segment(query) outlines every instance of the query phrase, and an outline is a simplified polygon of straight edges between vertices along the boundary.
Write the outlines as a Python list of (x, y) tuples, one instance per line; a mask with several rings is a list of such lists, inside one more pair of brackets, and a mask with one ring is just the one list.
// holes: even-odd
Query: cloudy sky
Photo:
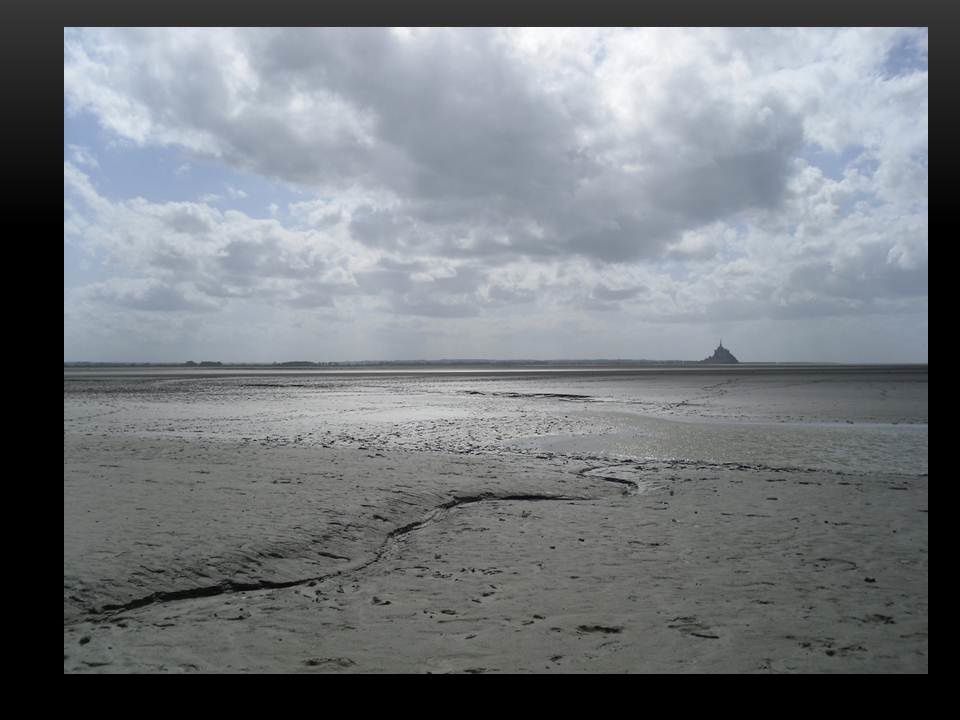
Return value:
[(64, 360), (251, 361), (437, 358), (443, 357), (700, 359), (710, 354), (720, 338), (743, 361), (927, 362), (928, 307), (928, 37), (925, 29), (174, 29), (64, 30)]

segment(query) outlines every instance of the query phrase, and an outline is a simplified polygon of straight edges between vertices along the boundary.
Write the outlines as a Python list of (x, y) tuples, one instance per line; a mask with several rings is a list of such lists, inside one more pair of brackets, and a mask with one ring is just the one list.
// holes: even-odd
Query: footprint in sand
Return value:
[(311, 667), (334, 666), (344, 668), (355, 666), (355, 662), (348, 658), (340, 657), (336, 657), (334, 658), (310, 658), (304, 661), (304, 664)]
[(672, 619), (668, 627), (679, 630), (680, 632), (697, 637), (712, 639), (719, 639), (719, 636), (710, 632), (711, 628), (703, 624), (695, 616), (680, 616)]
[(577, 630), (582, 633), (592, 633), (615, 634), (620, 634), (623, 630), (623, 626), (587, 625), (578, 625)]

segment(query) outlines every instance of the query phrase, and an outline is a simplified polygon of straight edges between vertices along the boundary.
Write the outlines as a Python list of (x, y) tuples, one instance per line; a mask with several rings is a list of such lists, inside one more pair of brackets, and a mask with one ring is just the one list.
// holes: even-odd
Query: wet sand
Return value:
[[(927, 576), (926, 373), (914, 377), (845, 379), (821, 395), (829, 400), (842, 388), (861, 401), (852, 415), (831, 417), (820, 400), (807, 408), (782, 397), (817, 398), (810, 376), (791, 375), (775, 388), (748, 381), (718, 385), (716, 376), (633, 384), (604, 395), (601, 381), (491, 379), (343, 381), (327, 378), (81, 381), (65, 378), (64, 577), (64, 672), (927, 672)], [(823, 432), (836, 452), (807, 461), (809, 432)], [(665, 437), (684, 436), (683, 446), (707, 458), (660, 452)], [(857, 470), (841, 461), (853, 448), (869, 447), (882, 440)], [(886, 462), (882, 447), (915, 454), (913, 465)], [(759, 435), (728, 435), (732, 414)], [(780, 402), (794, 414), (785, 420), (761, 416)], [(765, 463), (745, 449), (753, 442), (769, 446)], [(621, 438), (603, 453), (593, 450), (606, 434)], [(697, 401), (702, 423), (682, 415)]]

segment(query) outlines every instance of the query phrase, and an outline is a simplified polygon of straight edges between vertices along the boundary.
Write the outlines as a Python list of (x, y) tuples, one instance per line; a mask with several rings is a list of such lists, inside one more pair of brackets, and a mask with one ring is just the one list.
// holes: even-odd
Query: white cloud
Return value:
[(96, 157), (92, 154), (88, 148), (74, 144), (69, 144), (68, 146), (70, 153), (73, 162), (79, 165), (84, 165), (93, 168), (99, 168), (99, 163)]

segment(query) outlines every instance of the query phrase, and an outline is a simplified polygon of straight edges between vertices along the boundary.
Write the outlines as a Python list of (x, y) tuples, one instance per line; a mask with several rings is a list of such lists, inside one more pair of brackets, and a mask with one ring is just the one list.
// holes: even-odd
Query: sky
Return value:
[(64, 30), (64, 361), (246, 362), (488, 358), (560, 358), (703, 359), (722, 341), (742, 361), (928, 362), (928, 34), (925, 28), (546, 29), (68, 28)]

